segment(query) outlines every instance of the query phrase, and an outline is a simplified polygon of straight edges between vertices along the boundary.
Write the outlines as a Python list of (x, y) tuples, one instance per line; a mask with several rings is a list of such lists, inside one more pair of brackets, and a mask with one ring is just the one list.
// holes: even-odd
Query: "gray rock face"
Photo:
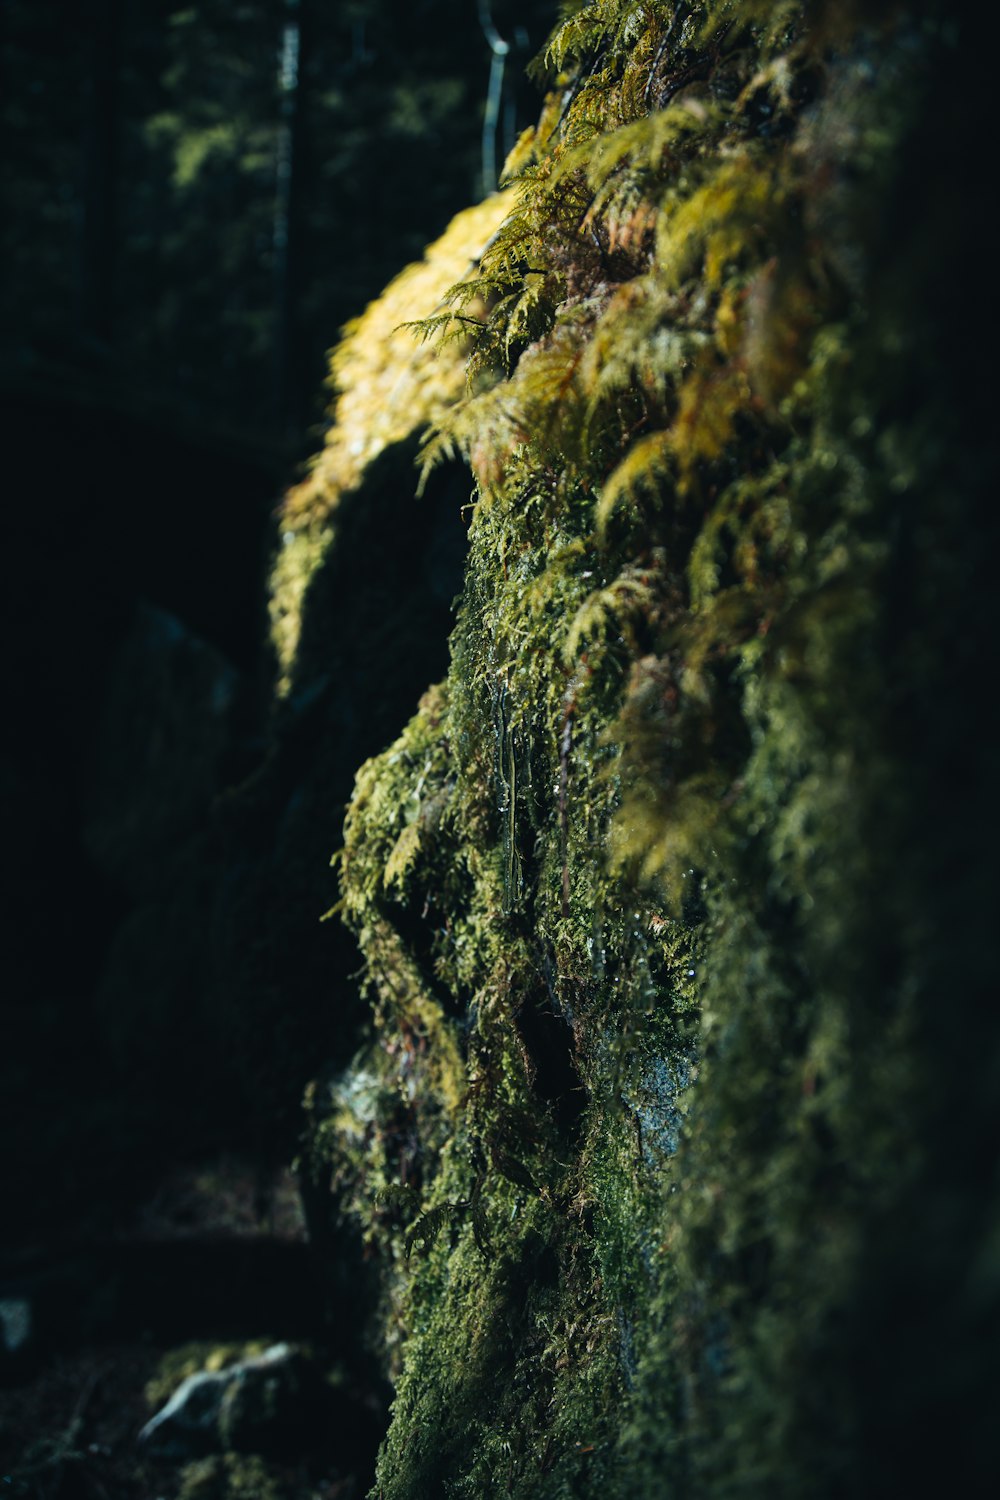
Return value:
[(224, 1392), (234, 1376), (234, 1370), (221, 1372), (200, 1372), (185, 1379), (167, 1403), (140, 1431), (138, 1440), (156, 1454), (165, 1458), (195, 1457), (210, 1453), (220, 1448), (219, 1418)]
[(257, 1356), (216, 1372), (203, 1371), (187, 1378), (160, 1411), (141, 1430), (138, 1441), (158, 1456), (174, 1459), (196, 1457), (219, 1451), (271, 1452), (287, 1444), (316, 1411), (322, 1382), (307, 1357), (288, 1343), (278, 1343)]

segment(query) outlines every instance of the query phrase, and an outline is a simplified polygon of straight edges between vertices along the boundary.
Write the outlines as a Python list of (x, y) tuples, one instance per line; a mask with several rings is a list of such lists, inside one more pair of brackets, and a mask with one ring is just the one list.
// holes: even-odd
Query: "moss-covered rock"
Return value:
[(186, 1465), (181, 1472), (177, 1500), (286, 1500), (307, 1493), (304, 1486), (290, 1489), (283, 1474), (277, 1473), (260, 1457), (252, 1455), (223, 1454), (211, 1456)]
[(957, 197), (952, 163), (967, 130), (961, 29), (932, 6), (813, 7), (734, 0), (679, 6), (600, 0), (571, 10), (539, 63), (554, 85), (539, 128), (514, 154), (515, 205), (449, 303), (469, 343), (466, 394), (435, 416), (424, 468), (460, 454), (476, 479), (467, 564), (448, 670), (395, 743), (359, 771), (342, 853), (343, 911), (360, 944), (375, 1026), (353, 1069), (309, 1094), (311, 1153), (382, 1266), (381, 1333), (397, 1392), (376, 1491), (385, 1500), (446, 1496), (877, 1495), (922, 1471), (945, 1474), (959, 1423), (967, 1455), (988, 1472), (990, 1344), (1000, 1311), (995, 1199), (988, 1198), (999, 1033), (980, 1011), (987, 983), (984, 860), (968, 810), (993, 806), (996, 781), (968, 639), (987, 640), (992, 521), (982, 501), (995, 472), (981, 439), (980, 357), (966, 403), (945, 375), (960, 343), (944, 293), (961, 273), (957, 236), (979, 213)]

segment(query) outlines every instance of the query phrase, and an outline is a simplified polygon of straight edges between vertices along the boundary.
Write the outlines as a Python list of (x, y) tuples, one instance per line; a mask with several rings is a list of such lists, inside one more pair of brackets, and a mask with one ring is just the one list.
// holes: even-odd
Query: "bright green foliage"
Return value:
[[(898, 1354), (914, 1337), (895, 1284), (923, 1193), (942, 1189), (930, 1096), (934, 1000), (949, 944), (933, 913), (931, 866), (951, 834), (925, 835), (918, 804), (944, 773), (939, 749), (912, 756), (920, 703), (955, 703), (943, 621), (960, 600), (968, 543), (944, 565), (946, 493), (968, 528), (979, 478), (971, 461), (947, 489), (942, 478), (959, 429), (933, 360), (943, 341), (932, 298), (933, 208), (914, 214), (911, 195), (933, 58), (951, 45), (939, 26), (907, 15), (739, 2), (674, 6), (599, 0), (568, 15), (538, 66), (557, 78), (534, 139), (518, 144), (516, 205), (451, 303), (462, 314), (476, 301), (466, 397), (440, 416), (424, 464), (460, 452), (477, 480), (468, 563), (447, 681), (428, 692), (403, 736), (360, 771), (342, 850), (343, 910), (360, 943), (375, 1022), (371, 1046), (311, 1110), (312, 1146), (384, 1267), (382, 1327), (398, 1392), (375, 1491), (381, 1498), (878, 1494), (900, 1467), (899, 1433), (877, 1407), (907, 1385)], [(885, 235), (886, 214), (908, 212), (911, 236), (902, 250)], [(915, 1285), (933, 1284), (931, 1254), (905, 1262)]]

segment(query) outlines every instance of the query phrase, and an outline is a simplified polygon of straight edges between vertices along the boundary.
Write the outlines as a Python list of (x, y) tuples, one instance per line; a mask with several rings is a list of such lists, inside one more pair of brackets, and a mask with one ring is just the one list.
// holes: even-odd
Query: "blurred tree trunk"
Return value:
[(114, 307), (118, 138), (118, 84), (123, 0), (88, 0), (89, 22), (86, 39), (85, 101), (78, 290), (80, 335), (85, 342), (101, 345), (111, 344), (114, 328)]
[(284, 0), (282, 30), (279, 57), (279, 119), (277, 143), (276, 183), (274, 226), (274, 263), (275, 285), (274, 395), (275, 413), (279, 427), (285, 428), (296, 419), (298, 394), (294, 376), (297, 350), (295, 288), (297, 268), (298, 235), (299, 165), (302, 122), (300, 80), (303, 61), (302, 53), (304, 20), (302, 0)]

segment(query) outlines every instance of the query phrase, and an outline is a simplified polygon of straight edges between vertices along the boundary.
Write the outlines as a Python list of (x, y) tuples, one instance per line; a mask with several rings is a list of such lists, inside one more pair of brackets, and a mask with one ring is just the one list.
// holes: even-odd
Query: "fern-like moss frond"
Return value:
[(602, 487), (595, 518), (600, 532), (604, 533), (617, 509), (621, 506), (633, 503), (639, 496), (654, 497), (660, 494), (673, 469), (674, 445), (671, 432), (655, 432), (638, 439), (618, 464)]

